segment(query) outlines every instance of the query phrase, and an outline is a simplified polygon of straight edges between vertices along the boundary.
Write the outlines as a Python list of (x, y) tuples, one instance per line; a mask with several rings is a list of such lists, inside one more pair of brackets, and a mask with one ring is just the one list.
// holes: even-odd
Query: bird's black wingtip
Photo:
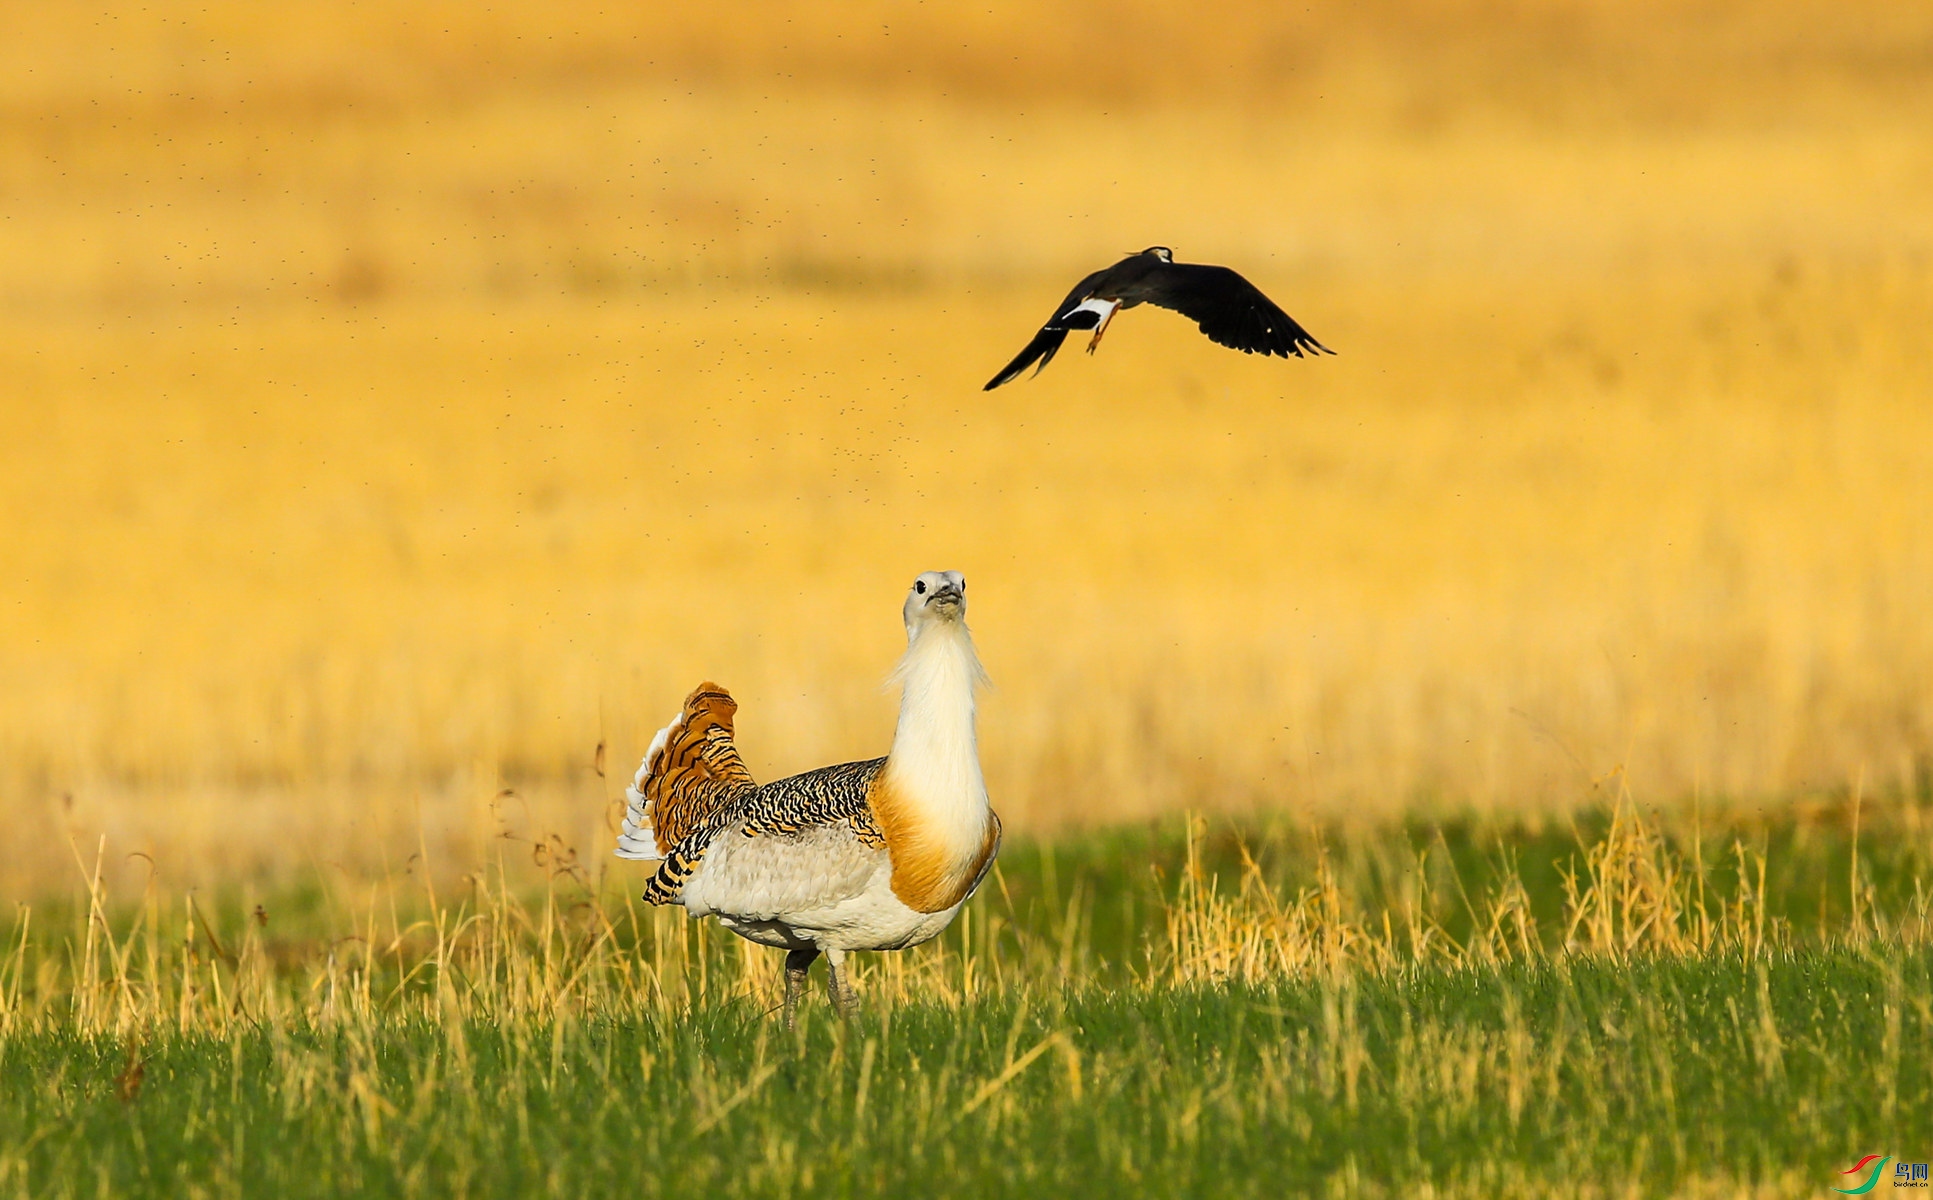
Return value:
[(1021, 363), (1011, 363), (983, 386), (983, 391), (991, 391), (1010, 382), (1023, 373), (1027, 364)]
[(983, 391), (990, 391), (1020, 376), (1028, 366), (1034, 366), (1036, 374), (1052, 360), (1067, 335), (1066, 330), (1048, 327), (1042, 329), (1028, 345), (999, 373), (983, 387)]
[(983, 387), (982, 391), (991, 391), (1013, 381), (1025, 373), (1026, 366), (1032, 364), (1021, 364), (1017, 366), (1011, 365), (1002, 371), (986, 383)]

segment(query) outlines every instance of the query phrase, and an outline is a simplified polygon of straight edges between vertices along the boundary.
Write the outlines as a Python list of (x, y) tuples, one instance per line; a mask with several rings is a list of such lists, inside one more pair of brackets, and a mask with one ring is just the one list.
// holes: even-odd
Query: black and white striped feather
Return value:
[(691, 831), (666, 850), (663, 863), (647, 885), (643, 898), (653, 904), (680, 903), (687, 882), (721, 838), (772, 838), (782, 842), (796, 842), (818, 831), (843, 830), (862, 847), (883, 852), (886, 844), (870, 809), (867, 794), (886, 761), (882, 758), (820, 768), (742, 792), (701, 819)]

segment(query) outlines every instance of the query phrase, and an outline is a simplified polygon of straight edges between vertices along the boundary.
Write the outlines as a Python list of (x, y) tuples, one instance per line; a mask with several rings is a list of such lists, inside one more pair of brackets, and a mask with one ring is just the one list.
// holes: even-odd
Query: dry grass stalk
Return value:
[[(504, 859), (468, 876), (459, 896), (439, 892), (422, 872), (370, 888), (321, 941), (297, 946), (268, 943), (269, 911), (256, 903), (238, 935), (223, 939), (191, 894), (165, 905), (151, 888), (138, 908), (117, 910), (93, 865), (81, 861), (87, 890), (73, 934), (60, 944), (22, 909), (0, 972), (0, 1032), (58, 1026), (89, 1034), (144, 1037), (166, 1029), (209, 1034), (266, 1026), (356, 1030), (394, 1019), (542, 1025), (600, 1015), (655, 1021), (697, 1006), (742, 1004), (756, 1012), (776, 1007), (778, 974), (773, 956), (706, 923), (610, 895), (606, 880), (586, 870), (561, 839), (552, 839), (539, 888), (522, 887)], [(1343, 886), (1325, 849), (1308, 885), (1286, 892), (1244, 847), (1238, 879), (1219, 881), (1203, 865), (1204, 818), (1189, 819), (1186, 865), (1160, 918), (1165, 934), (1141, 981), (1156, 989), (1308, 979), (1333, 992), (1336, 1045), (1345, 1047), (1354, 979), (1419, 966), (1481, 967), (1505, 961), (1737, 955), (1756, 962), (1793, 944), (1793, 932), (1766, 912), (1765, 857), (1737, 841), (1732, 897), (1707, 910), (1683, 854), (1622, 793), (1601, 836), (1579, 846), (1558, 922), (1539, 922), (1521, 878), (1506, 868), (1484, 894), (1466, 899), (1472, 928), (1460, 944), (1434, 923), (1370, 910)], [(861, 979), (868, 1005), (957, 1004), (1016, 991), (1051, 1005), (1063, 989), (1087, 987), (1086, 898), (1076, 887), (1056, 928), (1030, 935), (1010, 924), (995, 880), (962, 918), (959, 938), (863, 963)], [(1860, 921), (1819, 935), (1875, 949), (1924, 941), (1933, 931), (1923, 886), (1901, 912), (1864, 898)], [(1758, 1015), (1766, 1071), (1776, 1068), (1776, 1036)], [(1348, 1090), (1346, 1053), (1336, 1064), (1339, 1095)]]

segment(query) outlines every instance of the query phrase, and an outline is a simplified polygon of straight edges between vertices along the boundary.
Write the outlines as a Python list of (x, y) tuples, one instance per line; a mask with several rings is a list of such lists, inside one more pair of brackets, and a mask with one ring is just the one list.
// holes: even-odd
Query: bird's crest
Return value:
[(733, 720), (737, 705), (728, 692), (717, 684), (704, 682), (687, 697), (678, 718), (657, 733), (627, 795), (627, 814), (616, 852), (621, 858), (660, 859), (704, 821), (706, 817), (756, 785), (739, 756), (733, 740)]

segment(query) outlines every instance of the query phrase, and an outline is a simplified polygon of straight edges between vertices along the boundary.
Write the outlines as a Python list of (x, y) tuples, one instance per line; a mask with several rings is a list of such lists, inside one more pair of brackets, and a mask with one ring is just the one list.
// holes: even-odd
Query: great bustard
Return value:
[(843, 967), (847, 951), (901, 949), (929, 940), (946, 928), (986, 874), (999, 847), (1001, 826), (989, 803), (978, 759), (975, 730), (975, 688), (984, 678), (965, 620), (964, 577), (951, 571), (923, 573), (911, 586), (903, 610), (909, 645), (893, 676), (902, 686), (900, 716), (890, 754), (884, 758), (826, 767), (760, 786), (749, 776), (732, 741), (736, 704), (722, 687), (705, 682), (688, 696), (677, 719), (656, 735), (634, 780), (617, 856), (662, 862), (642, 897), (653, 904), (682, 904), (693, 918), (714, 914), (728, 929), (754, 942), (785, 949), (785, 1021), (790, 1024), (810, 966), (824, 952), (829, 962), (829, 996), (836, 1011), (849, 1012), (857, 1001)]
[(1030, 343), (983, 390), (991, 390), (1012, 380), (1038, 359), (1036, 373), (1051, 361), (1070, 331), (1094, 330), (1087, 351), (1093, 354), (1115, 312), (1146, 302), (1177, 311), (1197, 322), (1201, 331), (1216, 343), (1246, 352), (1287, 357), (1331, 352), (1245, 278), (1227, 267), (1173, 262), (1172, 250), (1157, 245), (1081, 279)]

